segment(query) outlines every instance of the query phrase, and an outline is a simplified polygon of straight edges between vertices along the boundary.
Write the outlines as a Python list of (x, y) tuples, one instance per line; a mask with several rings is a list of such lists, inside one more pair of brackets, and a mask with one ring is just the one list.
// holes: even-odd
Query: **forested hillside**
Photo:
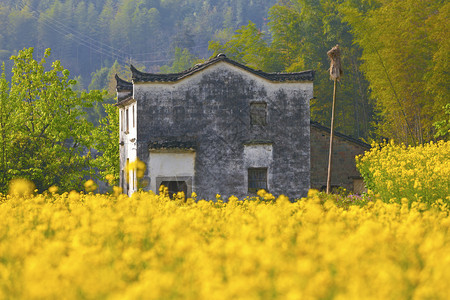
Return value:
[[(311, 118), (328, 125), (331, 113), (332, 85), (328, 73), (329, 62), (326, 51), (338, 43), (342, 50), (342, 62), (344, 74), (338, 86), (337, 115), (336, 123), (338, 130), (356, 137), (391, 138), (399, 142), (418, 145), (440, 136), (449, 137), (450, 95), (449, 61), (450, 35), (449, 21), (450, 5), (449, 1), (431, 0), (284, 0), (280, 1), (269, 10), (268, 32), (261, 32), (257, 24), (251, 23), (237, 31), (231, 39), (212, 42), (209, 47), (216, 52), (225, 52), (242, 63), (268, 71), (298, 71), (306, 69), (316, 69), (315, 96), (311, 103)], [(438, 134), (434, 125), (438, 124)]]
[[(291, 72), (309, 69), (316, 70), (315, 98), (311, 100), (311, 118), (327, 126), (330, 121), (333, 84), (328, 75), (329, 62), (326, 52), (337, 43), (341, 48), (344, 74), (338, 86), (336, 125), (339, 131), (367, 141), (384, 137), (411, 144), (417, 144), (435, 139), (437, 130), (432, 124), (440, 124), (440, 135), (448, 138), (449, 90), (448, 56), (450, 3), (440, 0), (288, 0), (84, 0), (3, 0), (0, 5), (0, 59), (6, 62), (7, 73), (12, 63), (8, 58), (24, 47), (34, 47), (36, 57), (42, 57), (46, 48), (51, 48), (53, 57), (60, 60), (78, 82), (76, 89), (107, 89), (114, 92), (114, 72), (126, 77), (130, 62), (142, 70), (153, 72), (178, 72), (223, 51), (227, 56), (251, 67), (269, 72)], [(447, 115), (444, 107), (447, 103)]]
[(221, 28), (236, 29), (250, 20), (263, 29), (268, 10), (277, 0), (203, 0), (85, 0), (7, 0), (0, 3), (0, 60), (8, 60), (9, 57), (25, 47), (34, 47), (37, 55), (43, 54), (45, 48), (51, 48), (54, 57), (58, 58), (75, 76), (81, 75), (85, 88), (89, 85), (91, 73), (103, 67), (110, 67), (117, 60), (118, 64), (127, 65), (131, 62), (138, 65), (142, 65), (153, 71), (159, 71), (158, 66), (171, 63), (176, 47), (185, 48), (198, 56), (209, 58), (208, 43)]

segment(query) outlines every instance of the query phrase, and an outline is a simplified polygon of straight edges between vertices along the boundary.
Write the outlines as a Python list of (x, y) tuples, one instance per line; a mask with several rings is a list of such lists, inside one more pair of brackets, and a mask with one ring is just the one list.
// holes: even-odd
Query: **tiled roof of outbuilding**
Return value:
[(133, 82), (175, 82), (194, 74), (199, 71), (203, 70), (214, 64), (221, 62), (225, 62), (238, 67), (256, 75), (271, 81), (280, 82), (289, 82), (310, 81), (314, 81), (314, 71), (310, 70), (301, 72), (289, 73), (267, 73), (259, 70), (255, 70), (228, 58), (224, 54), (220, 54), (216, 57), (211, 59), (204, 63), (195, 65), (194, 67), (178, 73), (164, 74), (145, 73), (138, 70), (132, 65), (130, 67), (132, 74), (132, 78)]
[[(336, 131), (334, 131), (334, 136), (336, 136), (344, 139), (350, 142), (354, 143), (367, 149), (370, 149), (371, 147), (372, 146), (362, 141)], [(323, 131), (327, 132), (329, 134), (331, 130), (331, 129), (325, 126), (324, 126), (319, 123), (314, 121), (310, 121), (311, 126)]]

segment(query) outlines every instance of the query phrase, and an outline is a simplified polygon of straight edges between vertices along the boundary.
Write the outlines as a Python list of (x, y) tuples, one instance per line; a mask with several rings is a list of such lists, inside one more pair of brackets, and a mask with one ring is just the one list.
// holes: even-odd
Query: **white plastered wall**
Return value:
[(195, 170), (195, 152), (185, 151), (150, 151), (148, 164), (150, 179), (150, 189), (157, 193), (160, 185), (162, 181), (186, 181), (188, 187), (187, 191), (189, 196), (195, 189), (193, 185)]
[[(136, 101), (133, 102), (122, 107), (120, 107), (119, 116), (120, 130), (119, 139), (122, 144), (120, 149), (121, 155), (120, 171), (122, 175), (122, 170), (125, 170), (127, 161), (134, 162), (137, 158), (137, 118), (136, 114), (137, 110), (137, 105)], [(137, 190), (137, 180), (135, 172), (136, 171), (130, 170), (127, 177), (126, 173), (123, 179), (122, 177), (122, 187), (128, 186), (129, 190), (127, 191), (124, 190), (129, 196)], [(128, 176), (128, 185), (126, 182)], [(128, 119), (127, 116), (127, 109), (128, 111)], [(126, 125), (128, 120), (128, 126)]]

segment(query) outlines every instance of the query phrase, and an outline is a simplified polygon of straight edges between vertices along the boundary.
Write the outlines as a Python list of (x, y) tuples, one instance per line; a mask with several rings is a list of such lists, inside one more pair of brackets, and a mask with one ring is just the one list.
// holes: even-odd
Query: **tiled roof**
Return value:
[(122, 99), (118, 99), (118, 102), (114, 105), (118, 107), (123, 107), (132, 103), (136, 101), (135, 100), (132, 96), (127, 96), (129, 97), (126, 97)]
[(115, 77), (117, 84), (116, 83), (116, 88), (117, 92), (132, 91), (133, 89), (133, 84), (130, 82), (126, 81), (122, 79), (116, 74)]
[[(344, 139), (348, 141), (356, 144), (365, 148), (370, 149), (371, 147), (372, 146), (362, 141), (336, 131), (334, 131), (334, 136), (336, 136)], [(326, 133), (330, 134), (331, 129), (322, 125), (319, 123), (314, 121), (310, 121), (311, 126), (323, 131), (328, 132)]]
[(138, 82), (175, 82), (194, 74), (209, 67), (210, 66), (219, 62), (225, 62), (238, 67), (256, 75), (271, 81), (280, 82), (289, 82), (310, 81), (314, 81), (314, 72), (313, 70), (291, 73), (268, 73), (250, 68), (228, 58), (224, 54), (220, 54), (216, 57), (211, 59), (204, 63), (195, 65), (194, 67), (178, 73), (164, 74), (145, 73), (138, 70), (132, 65), (130, 67), (132, 74), (132, 79), (133, 83)]

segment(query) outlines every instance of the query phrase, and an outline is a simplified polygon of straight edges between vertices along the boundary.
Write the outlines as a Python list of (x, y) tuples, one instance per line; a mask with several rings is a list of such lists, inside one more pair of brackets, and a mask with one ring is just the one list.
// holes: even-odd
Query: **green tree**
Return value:
[[(5, 75), (5, 65), (3, 62), (2, 69), (2, 75), (0, 79), (0, 151), (1, 155), (0, 160), (0, 187), (6, 187), (9, 181), (9, 176), (7, 176), (7, 173), (11, 164), (9, 159), (11, 154), (9, 150), (10, 146), (10, 142), (12, 138), (14, 132), (15, 122), (11, 118), (14, 110), (15, 103), (13, 103), (14, 99), (10, 99), (9, 94), (9, 85)], [(5, 189), (1, 189), (2, 193)]]
[(388, 136), (401, 142), (410, 143), (422, 143), (433, 139), (434, 131), (432, 123), (445, 117), (442, 108), (448, 101), (449, 94), (448, 49), (450, 41), (448, 17), (450, 6), (447, 1), (425, 0), (421, 1), (403, 0), (374, 0), (369, 7), (360, 5), (368, 1), (346, 0), (340, 9), (346, 22), (350, 24), (355, 37), (354, 41), (363, 49), (361, 58), (363, 71), (370, 84), (373, 98), (377, 106), (381, 120), (378, 127), (380, 135)]
[(199, 62), (199, 59), (189, 52), (189, 50), (185, 48), (186, 49), (180, 50), (182, 49), (177, 47), (175, 50), (175, 57), (172, 66), (162, 66), (160, 70), (162, 74), (163, 73), (175, 73), (183, 71), (192, 67), (195, 63)]
[(102, 68), (96, 71), (91, 74), (91, 82), (88, 87), (88, 90), (99, 89), (103, 89), (107, 87), (108, 76), (110, 69), (111, 68), (105, 67)]
[(96, 127), (92, 134), (95, 141), (95, 147), (100, 153), (91, 164), (99, 170), (100, 177), (111, 184), (118, 185), (120, 167), (119, 146), (119, 117), (118, 108), (112, 104), (103, 104), (106, 114), (106, 116), (100, 120), (100, 126)]
[[(63, 191), (79, 188), (84, 179), (94, 175), (91, 163), (90, 153), (94, 142), (91, 136), (93, 125), (84, 118), (85, 114), (84, 109), (101, 100), (103, 94), (99, 91), (84, 92), (78, 93), (70, 88), (77, 82), (69, 79), (69, 71), (63, 68), (59, 61), (52, 62), (51, 68), (47, 66), (46, 61), (50, 54), (50, 49), (46, 50), (43, 59), (37, 62), (33, 57), (33, 47), (19, 51), (18, 55), (10, 57), (14, 62), (10, 87), (6, 84), (4, 74), (0, 82), (1, 108), (2, 124), (0, 129), (2, 138), (1, 157), (1, 180), (3, 184), (13, 178), (19, 177), (28, 178), (34, 182), (40, 192), (55, 184)], [(1, 190), (5, 191), (6, 185), (2, 185)]]
[(442, 120), (438, 121), (433, 124), (438, 132), (435, 135), (436, 139), (440, 137), (444, 139), (449, 140), (450, 138), (450, 103), (449, 103), (443, 108), (445, 111), (445, 118)]
[(373, 111), (369, 99), (368, 84), (360, 69), (360, 63), (361, 49), (353, 44), (353, 38), (348, 25), (343, 22), (339, 10), (340, 1), (324, 0), (287, 0), (279, 2), (270, 9), (269, 14), (268, 32), (263, 32), (253, 23), (240, 28), (232, 38), (227, 41), (216, 41), (210, 42), (210, 50), (213, 50), (215, 55), (221, 52), (234, 59), (253, 68), (260, 69), (267, 72), (296, 72), (309, 69), (316, 70), (314, 85), (314, 99), (311, 99), (311, 118), (325, 125), (329, 125), (331, 116), (332, 85), (328, 75), (329, 61), (326, 52), (339, 42), (342, 50), (342, 59), (345, 76), (341, 79), (338, 89), (338, 99), (336, 109), (336, 129), (357, 138), (367, 139), (370, 131)]
[(209, 44), (209, 49), (214, 51), (214, 56), (220, 53), (224, 53), (229, 57), (241, 63), (257, 69), (261, 69), (267, 72), (271, 72), (282, 71), (285, 67), (278, 52), (274, 51), (272, 47), (267, 42), (265, 33), (261, 32), (254, 23), (249, 22), (249, 24), (237, 30), (234, 36), (223, 44), (219, 41), (211, 41)]

